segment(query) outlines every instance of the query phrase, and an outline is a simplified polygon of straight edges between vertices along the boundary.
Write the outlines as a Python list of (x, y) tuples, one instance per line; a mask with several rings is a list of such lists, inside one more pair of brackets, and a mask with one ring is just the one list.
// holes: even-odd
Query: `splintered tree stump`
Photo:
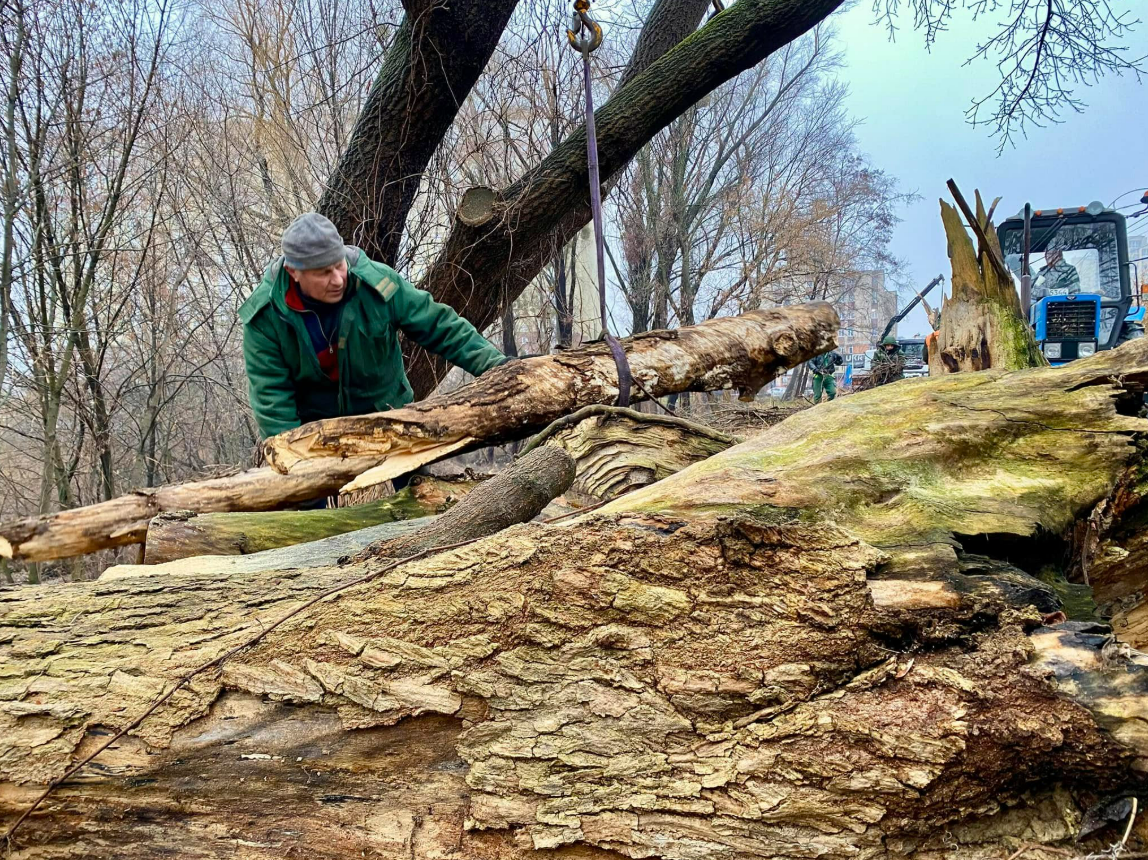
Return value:
[[(1051, 845), (1055, 856), (1100, 850), (1120, 839), (1125, 820), (1096, 828), (1095, 804), (1141, 790), (1148, 759), (1147, 661), (1093, 622), (1059, 621), (1055, 597), (1025, 570), (1050, 540), (1076, 563), (1084, 545), (1072, 537), (1100, 506), (1098, 545), (1139, 535), (1132, 498), (1147, 421), (1137, 417), (1148, 377), (1148, 339), (1062, 368), (952, 375), (874, 390), (796, 414), (762, 434), (571, 521), (518, 525), (467, 546), (395, 567), (288, 620), (252, 647), (197, 679), (48, 799), (15, 836), (15, 857), (307, 857), (538, 858), (627, 856), (696, 860), (794, 856), (1001, 860), (1030, 842)], [(0, 817), (12, 823), (46, 784), (115, 728), (125, 725), (186, 670), (221, 654), (336, 583), (353, 581), (384, 561), (372, 557), (341, 565), (233, 574), (205, 563), (195, 572), (156, 580), (146, 576), (0, 591)]]
[[(34, 561), (67, 557), (144, 541), (150, 519), (165, 511), (223, 512), (277, 510), (339, 491), (349, 492), (379, 483), (458, 452), (530, 436), (559, 417), (591, 403), (614, 403), (618, 397), (616, 368), (608, 348), (599, 344), (509, 363), (452, 392), (385, 413), (310, 423), (266, 442), (272, 468), (250, 470), (232, 476), (144, 490), (94, 505), (0, 525), (0, 557)], [(623, 341), (635, 377), (654, 397), (688, 390), (703, 391), (736, 388), (749, 398), (777, 374), (833, 347), (839, 323), (836, 312), (826, 303), (811, 303), (717, 319), (676, 331), (649, 332)], [(631, 399), (646, 396), (635, 388)]]
[[(931, 375), (988, 369), (1014, 370), (1026, 367), (1047, 366), (1022, 309), (1015, 285), (1004, 264), (998, 238), (978, 191), (976, 195), (976, 212), (969, 211), (969, 224), (976, 223), (977, 245), (975, 251), (961, 212), (941, 199), (940, 207), (952, 268), (952, 295), (943, 300), (937, 337), (929, 339), (929, 366)], [(962, 208), (966, 207), (955, 186), (951, 186)]]
[(381, 524), (425, 517), (443, 512), (472, 489), (477, 481), (468, 478), (444, 479), (427, 476), (415, 476), (409, 486), (389, 497), (361, 505), (315, 510), (244, 513), (217, 513), (199, 514), (178, 511), (157, 515), (148, 526), (144, 560), (146, 564), (157, 564), (188, 557), (206, 555), (248, 555), (270, 549), (308, 542)]

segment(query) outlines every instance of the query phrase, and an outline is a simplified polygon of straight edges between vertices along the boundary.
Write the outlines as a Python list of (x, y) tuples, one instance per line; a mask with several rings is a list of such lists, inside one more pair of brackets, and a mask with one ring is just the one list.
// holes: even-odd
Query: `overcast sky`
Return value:
[[(1103, 78), (1098, 85), (1078, 92), (1088, 105), (1083, 113), (1065, 115), (1063, 124), (1029, 130), (1028, 138), (997, 156), (998, 143), (988, 127), (971, 127), (964, 115), (973, 98), (990, 92), (998, 78), (994, 63), (963, 64), (988, 29), (963, 17), (942, 35), (930, 53), (907, 18), (894, 43), (883, 28), (875, 25), (870, 1), (862, 0), (854, 7), (835, 18), (847, 65), (840, 74), (850, 85), (849, 109), (862, 122), (856, 132), (862, 148), (876, 165), (899, 179), (903, 189), (917, 192), (923, 200), (900, 210), (902, 221), (894, 235), (892, 253), (904, 261), (910, 280), (918, 289), (938, 274), (950, 275), (937, 199), (948, 194), (944, 182), (952, 176), (970, 202), (977, 187), (988, 200), (1002, 195), (996, 222), (1020, 210), (1027, 199), (1037, 208), (1080, 206), (1099, 199), (1106, 205), (1126, 190), (1148, 188), (1148, 80), (1138, 84), (1132, 76)], [(914, 312), (898, 330), (902, 337), (929, 330), (923, 312)], [(1148, 25), (1141, 24), (1135, 34), (1131, 49), (1141, 56), (1148, 54)], [(1148, 215), (1128, 223), (1131, 232), (1148, 231)], [(1137, 202), (1139, 194), (1126, 196), (1117, 206)]]

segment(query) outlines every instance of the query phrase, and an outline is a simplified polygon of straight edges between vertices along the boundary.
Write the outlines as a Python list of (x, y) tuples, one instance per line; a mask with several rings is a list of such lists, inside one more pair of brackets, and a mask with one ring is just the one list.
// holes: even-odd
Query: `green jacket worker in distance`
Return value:
[(402, 406), (414, 400), (397, 337), (400, 330), (415, 342), (476, 376), (508, 359), (455, 311), (413, 286), (389, 266), (371, 260), (359, 249), (345, 245), (334, 223), (314, 211), (297, 217), (282, 234), (282, 255), (269, 266), (257, 288), (240, 308), (250, 402), (262, 436), (269, 437), (317, 419), (374, 412)]

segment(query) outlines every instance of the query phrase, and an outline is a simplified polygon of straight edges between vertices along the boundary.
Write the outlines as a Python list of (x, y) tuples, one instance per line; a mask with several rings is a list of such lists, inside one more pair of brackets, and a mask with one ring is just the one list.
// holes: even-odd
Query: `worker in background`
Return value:
[(372, 260), (356, 247), (346, 246), (333, 222), (312, 211), (294, 219), (281, 236), (282, 255), (267, 268), (260, 284), (240, 308), (249, 398), (262, 437), (272, 436), (318, 419), (388, 410), (410, 403), (414, 396), (405, 372), (398, 336), (399, 330), (421, 346), (476, 376), (509, 360), (449, 306), (435, 302), (427, 292), (415, 288), (392, 268)]
[(1038, 272), (1033, 284), (1033, 298), (1035, 299), (1050, 295), (1073, 295), (1080, 292), (1080, 276), (1078, 270), (1064, 258), (1063, 252), (1059, 249), (1047, 249), (1045, 253), (1045, 265)]
[(871, 385), (876, 386), (902, 379), (904, 375), (904, 360), (900, 353), (900, 346), (895, 336), (889, 335), (881, 340), (872, 360), (870, 373), (873, 381)]
[(844, 363), (842, 356), (836, 350), (816, 356), (808, 362), (813, 376), (813, 404), (820, 403), (823, 390), (829, 401), (835, 400), (836, 392), (835, 369)]

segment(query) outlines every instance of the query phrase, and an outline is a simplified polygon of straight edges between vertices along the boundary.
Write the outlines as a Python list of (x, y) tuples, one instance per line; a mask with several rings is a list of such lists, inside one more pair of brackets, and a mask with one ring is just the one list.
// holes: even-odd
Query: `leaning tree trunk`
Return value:
[(6, 678), (0, 703), (0, 812), (11, 822), (46, 784), (187, 672), (244, 641), (323, 591), (373, 571), (376, 578), (310, 607), (190, 684), (49, 799), (16, 836), (17, 857), (316, 857), (381, 856), (482, 858), (651, 857), (697, 860), (767, 857), (1005, 858), (1037, 842), (1056, 847), (1029, 857), (1084, 853), (1116, 842), (1125, 823), (1086, 813), (1097, 801), (1141, 790), (1148, 755), (1146, 659), (1113, 646), (1100, 625), (1057, 621), (1055, 595), (1012, 563), (1035, 564), (1051, 542), (1072, 557), (1074, 525), (1134, 482), (1147, 421), (1135, 417), (1148, 377), (1148, 340), (1064, 368), (954, 375), (866, 392), (799, 413), (757, 437), (570, 522), (518, 526), (467, 546), (392, 568), (377, 560), (231, 576), (205, 568), (155, 587), (154, 576), (0, 592), (0, 646)]
[[(599, 344), (507, 364), (450, 393), (386, 413), (312, 423), (268, 441), (281, 473), (266, 467), (227, 477), (148, 489), (92, 506), (0, 524), (0, 558), (39, 560), (61, 558), (144, 541), (150, 519), (164, 511), (259, 511), (286, 508), (323, 495), (377, 483), (463, 450), (524, 438), (564, 414), (591, 403), (611, 403), (617, 398), (617, 373), (608, 349)], [(635, 380), (654, 396), (685, 390), (739, 388), (747, 397), (783, 370), (833, 347), (839, 319), (829, 304), (813, 303), (709, 321), (687, 329), (646, 333), (623, 341)], [(646, 395), (637, 388), (630, 394), (635, 401)]]
[[(952, 295), (943, 301), (937, 335), (929, 340), (928, 360), (931, 375), (994, 368), (1009, 370), (1047, 365), (1027, 322), (1012, 278), (1005, 264), (997, 235), (977, 190), (975, 213), (970, 210), (951, 180), (950, 186), (965, 217), (955, 208), (942, 200), (940, 206), (952, 269)], [(965, 225), (965, 218), (976, 234), (977, 246), (975, 251)]]

